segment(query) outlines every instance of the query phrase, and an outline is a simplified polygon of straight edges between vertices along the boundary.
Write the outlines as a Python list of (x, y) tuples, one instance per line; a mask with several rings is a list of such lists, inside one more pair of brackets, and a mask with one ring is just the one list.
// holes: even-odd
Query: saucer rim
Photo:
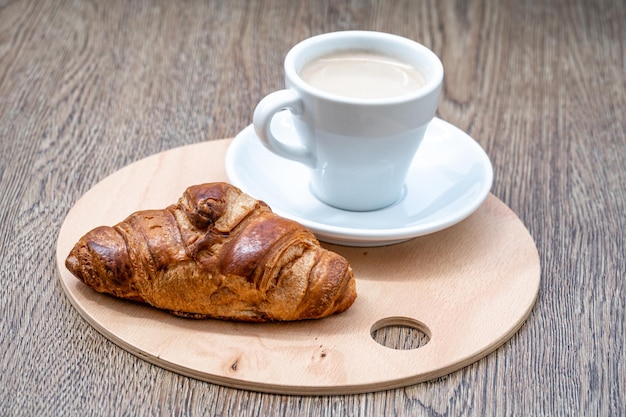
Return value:
[[(450, 123), (435, 116), (432, 122), (441, 124), (445, 128), (450, 129), (454, 136), (462, 135), (471, 140), (471, 145), (475, 150), (474, 156), (480, 163), (483, 180), (481, 188), (467, 205), (453, 213), (427, 222), (411, 226), (403, 226), (373, 229), (338, 226), (322, 223), (279, 208), (272, 207), (273, 211), (279, 215), (298, 222), (314, 231), (319, 239), (328, 243), (364, 246), (388, 245), (402, 242), (413, 238), (430, 234), (446, 229), (464, 220), (479, 208), (490, 193), (493, 183), (493, 167), (489, 158), (485, 151), (479, 143), (467, 133)], [(249, 125), (238, 133), (228, 147), (225, 159), (225, 170), (228, 178), (233, 184), (246, 191), (249, 187), (237, 173), (235, 152), (247, 135), (256, 135), (253, 126)], [(343, 213), (347, 216), (358, 215), (362, 212), (344, 210), (332, 207), (316, 199), (321, 204)], [(374, 211), (382, 214), (394, 205)], [(271, 151), (263, 149), (270, 155)]]

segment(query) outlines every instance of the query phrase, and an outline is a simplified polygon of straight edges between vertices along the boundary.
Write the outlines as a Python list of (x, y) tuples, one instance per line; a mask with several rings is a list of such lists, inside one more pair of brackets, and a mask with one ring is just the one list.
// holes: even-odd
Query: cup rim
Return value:
[[(443, 64), (438, 56), (429, 48), (411, 39), (390, 33), (374, 31), (350, 30), (346, 31), (329, 32), (310, 37), (300, 42), (291, 48), (284, 59), (284, 69), (286, 78), (300, 89), (310, 94), (330, 101), (349, 104), (368, 105), (379, 105), (400, 104), (420, 99), (437, 91), (442, 85), (444, 74)], [(428, 60), (430, 73), (426, 84), (414, 92), (392, 97), (380, 98), (359, 98), (330, 93), (315, 87), (307, 83), (301, 78), (299, 73), (298, 62), (301, 57), (312, 45), (344, 41), (357, 38), (374, 41), (394, 42), (405, 48), (413, 49)], [(304, 60), (306, 62), (332, 52), (331, 46), (323, 52), (315, 54)], [(334, 50), (349, 49), (356, 49), (353, 47), (349, 48), (335, 47)]]

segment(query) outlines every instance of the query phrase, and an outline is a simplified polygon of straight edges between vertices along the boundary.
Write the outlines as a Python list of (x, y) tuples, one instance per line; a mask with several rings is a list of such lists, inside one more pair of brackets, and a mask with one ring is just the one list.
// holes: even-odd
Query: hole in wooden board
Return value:
[(386, 347), (398, 350), (408, 350), (417, 349), (424, 346), (430, 341), (431, 333), (428, 327), (423, 323), (417, 320), (405, 317), (389, 317), (376, 322), (371, 328), (371, 337), (378, 343)]

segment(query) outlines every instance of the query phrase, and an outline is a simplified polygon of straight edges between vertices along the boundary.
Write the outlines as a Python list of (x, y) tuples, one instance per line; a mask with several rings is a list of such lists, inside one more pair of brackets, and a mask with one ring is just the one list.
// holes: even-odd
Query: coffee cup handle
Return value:
[(300, 146), (287, 144), (281, 141), (274, 136), (271, 130), (271, 122), (275, 114), (283, 110), (288, 110), (295, 115), (301, 115), (303, 106), (301, 98), (294, 90), (288, 89), (284, 89), (271, 93), (263, 98), (256, 107), (253, 116), (253, 124), (256, 134), (267, 149), (280, 156), (289, 159), (302, 163), (308, 166), (312, 166), (312, 159), (309, 150), (303, 145)]

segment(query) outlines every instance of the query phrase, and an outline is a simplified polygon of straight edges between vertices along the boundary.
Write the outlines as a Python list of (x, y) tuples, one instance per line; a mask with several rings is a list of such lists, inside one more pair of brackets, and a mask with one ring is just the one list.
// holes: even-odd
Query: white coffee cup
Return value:
[[(271, 93), (260, 101), (254, 112), (253, 122), (256, 133), (267, 149), (282, 157), (302, 163), (311, 168), (310, 186), (313, 193), (318, 199), (334, 207), (352, 211), (366, 211), (380, 209), (393, 204), (401, 198), (407, 172), (426, 130), (436, 111), (443, 77), (443, 67), (440, 60), (431, 50), (409, 39), (386, 33), (362, 31), (344, 31), (324, 34), (307, 39), (294, 46), (287, 54), (284, 63), (286, 89)], [(423, 85), (403, 94), (390, 97), (366, 98), (349, 96), (315, 87), (303, 80), (301, 73), (306, 64), (325, 56), (336, 53), (351, 53), (355, 51), (373, 52), (396, 59), (417, 69), (423, 78)], [(271, 129), (271, 122), (275, 114), (286, 109), (291, 112), (299, 145), (287, 144), (288, 140), (275, 137)], [(357, 66), (354, 74), (360, 74), (362, 67)]]

